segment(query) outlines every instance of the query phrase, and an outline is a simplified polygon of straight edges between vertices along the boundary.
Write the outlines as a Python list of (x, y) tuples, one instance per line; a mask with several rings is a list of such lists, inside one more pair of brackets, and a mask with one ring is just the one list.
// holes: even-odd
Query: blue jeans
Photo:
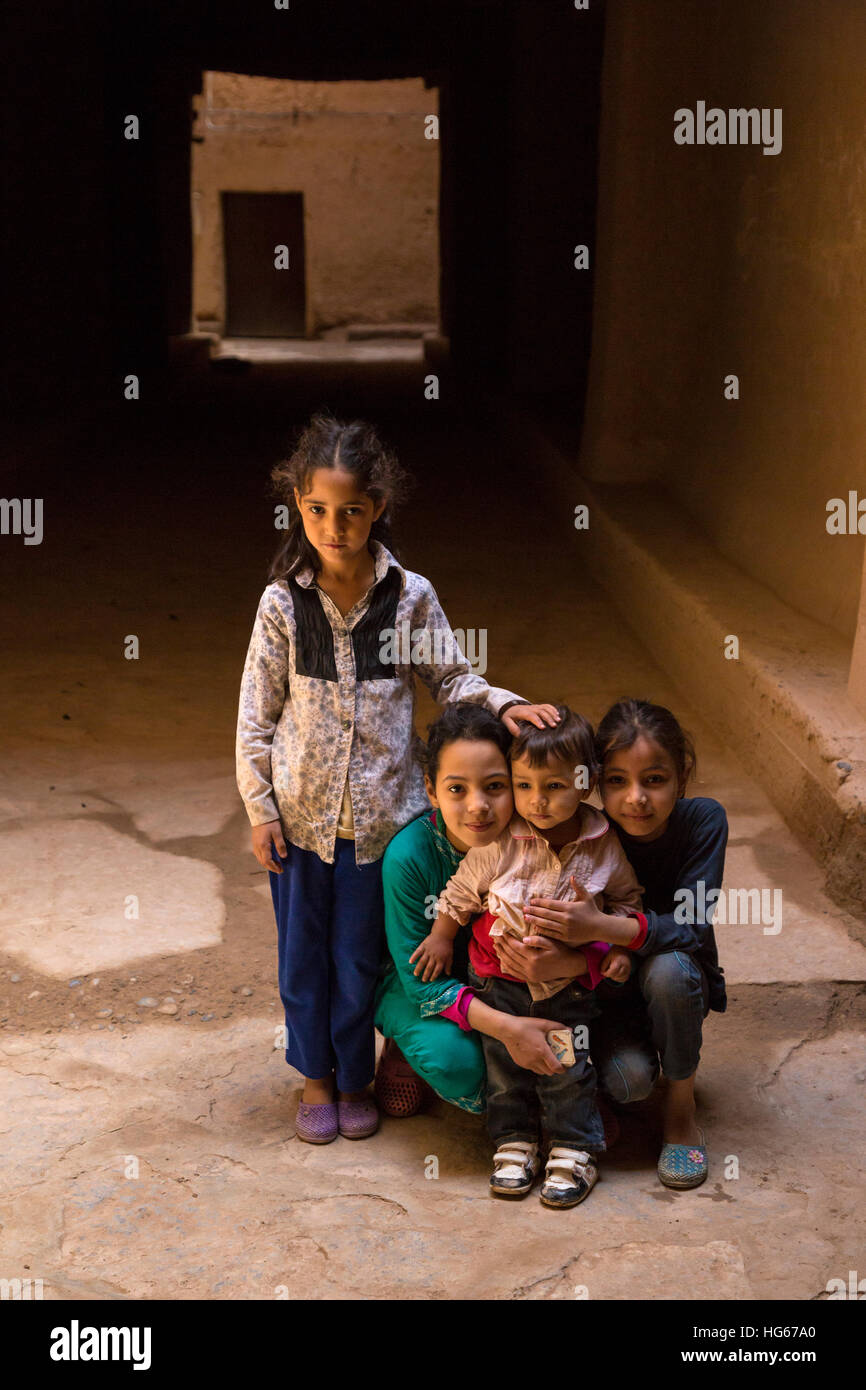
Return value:
[(354, 841), (337, 838), (334, 864), (326, 864), (315, 854), (288, 843), (282, 874), (268, 874), (278, 931), (279, 990), (285, 1011), (287, 1042), (285, 1059), (305, 1077), (322, 1078), (335, 1071), (337, 1089), (347, 1092), (363, 1089), (373, 1078), (375, 1062), (374, 997), (384, 940), (384, 911), (381, 880), (382, 861), (357, 866)]
[[(541, 1123), (551, 1143), (596, 1154), (605, 1151), (603, 1126), (596, 1104), (596, 1075), (587, 1049), (575, 1046), (575, 1065), (555, 1076), (539, 1075), (517, 1065), (503, 1043), (484, 1034), (482, 1041), (487, 1073), (487, 1128), (495, 1147), (514, 1141), (537, 1142)], [(533, 1002), (527, 985), (495, 977), (480, 977), (470, 968), (468, 981), (477, 995), (493, 1008), (512, 1015), (545, 1017), (572, 1028), (588, 1025), (599, 1010), (592, 992), (573, 982), (550, 999)]]
[(684, 1080), (697, 1070), (702, 1040), (702, 1025), (708, 1009), (708, 986), (702, 967), (686, 952), (672, 951), (637, 960), (630, 980), (623, 986), (604, 980), (596, 990), (600, 1013), (591, 1026), (591, 1047), (602, 1093), (623, 1104), (643, 1099), (650, 1094), (659, 1074), (659, 1063), (668, 1080)]

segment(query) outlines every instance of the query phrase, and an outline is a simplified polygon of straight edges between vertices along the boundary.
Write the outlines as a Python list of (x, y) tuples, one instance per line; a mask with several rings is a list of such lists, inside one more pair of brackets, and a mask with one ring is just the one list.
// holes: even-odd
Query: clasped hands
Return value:
[[(557, 978), (565, 973), (563, 966), (574, 959), (574, 952), (587, 942), (603, 939), (608, 918), (598, 907), (593, 896), (571, 876), (569, 882), (575, 897), (570, 900), (532, 897), (524, 914), (529, 934), (520, 942), (503, 937), (499, 943), (502, 962), (509, 972), (533, 981)], [(606, 978), (622, 983), (629, 979), (632, 966), (631, 954), (621, 946), (613, 945), (603, 959), (600, 968)]]
[[(607, 917), (597, 906), (593, 897), (571, 876), (570, 885), (575, 895), (573, 901), (533, 897), (524, 915), (528, 934), (521, 941), (507, 934), (496, 939), (495, 945), (502, 965), (508, 974), (533, 982), (583, 974), (586, 968), (585, 960), (576, 958), (580, 946), (589, 941), (603, 939)], [(453, 936), (443, 935), (437, 929), (438, 923), (410, 957), (410, 964), (415, 964), (414, 974), (426, 983), (451, 970)], [(602, 960), (600, 973), (611, 980), (623, 982), (629, 978), (632, 964), (630, 952), (614, 944)]]

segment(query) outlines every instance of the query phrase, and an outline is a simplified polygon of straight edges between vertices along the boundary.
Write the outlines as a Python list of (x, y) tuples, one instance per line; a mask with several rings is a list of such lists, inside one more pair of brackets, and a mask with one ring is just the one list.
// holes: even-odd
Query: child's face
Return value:
[(521, 817), (542, 832), (549, 831), (572, 818), (581, 802), (589, 793), (589, 789), (575, 788), (575, 771), (569, 762), (550, 757), (544, 766), (532, 767), (527, 759), (512, 759), (511, 770), (515, 809)]
[(428, 795), (433, 806), (439, 809), (445, 824), (448, 838), (455, 847), (462, 850), (489, 844), (506, 828), (513, 814), (514, 804), (506, 759), (495, 743), (487, 740), (458, 739), (448, 744), (441, 750), (435, 785), (425, 778)]
[(606, 756), (600, 790), (605, 811), (630, 836), (652, 841), (663, 833), (675, 804), (682, 790), (673, 759), (658, 743), (642, 734), (630, 748), (618, 750)]
[(354, 476), (344, 469), (315, 469), (310, 478), (308, 491), (302, 495), (296, 487), (294, 494), (306, 536), (325, 564), (342, 563), (358, 555), (366, 548), (372, 524), (384, 512), (385, 500), (376, 503), (360, 489)]

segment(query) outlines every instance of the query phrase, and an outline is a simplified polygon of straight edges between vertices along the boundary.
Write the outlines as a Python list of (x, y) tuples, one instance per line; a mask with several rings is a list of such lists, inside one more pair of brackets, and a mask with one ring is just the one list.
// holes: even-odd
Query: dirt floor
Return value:
[[(406, 363), (312, 367), (303, 378), (258, 363), (158, 416), (139, 402), (140, 414), (28, 436), (6, 495), (34, 496), (44, 469), (45, 539), (38, 548), (4, 536), (4, 753), (0, 794), (0, 1051), (3, 1057), (0, 1277), (42, 1279), (46, 1298), (749, 1299), (826, 1297), (828, 1280), (866, 1271), (860, 1191), (866, 1070), (866, 950), (849, 936), (850, 919), (822, 894), (820, 871), (757, 786), (628, 632), (583, 567), (572, 514), (483, 412), (424, 401), (420, 367)], [(274, 1044), (281, 1017), (269, 883), (249, 851), (249, 826), (234, 783), (233, 741), (239, 675), (274, 539), (264, 479), (295, 424), (321, 402), (379, 420), (419, 482), (400, 529), (403, 562), (432, 579), (453, 626), (488, 630), (488, 678), (536, 699), (564, 699), (594, 720), (620, 694), (643, 694), (672, 705), (697, 738), (700, 778), (692, 793), (716, 796), (727, 808), (731, 829), (726, 885), (784, 890), (784, 928), (771, 936), (758, 924), (716, 930), (731, 997), (727, 1014), (708, 1019), (698, 1091), (710, 1152), (710, 1181), (693, 1193), (673, 1194), (656, 1181), (658, 1097), (622, 1114), (622, 1134), (589, 1201), (568, 1213), (488, 1196), (489, 1149), (482, 1121), (438, 1102), (413, 1120), (386, 1120), (373, 1139), (312, 1148), (293, 1136), (300, 1081)], [(130, 636), (139, 638), (139, 660), (124, 659)]]

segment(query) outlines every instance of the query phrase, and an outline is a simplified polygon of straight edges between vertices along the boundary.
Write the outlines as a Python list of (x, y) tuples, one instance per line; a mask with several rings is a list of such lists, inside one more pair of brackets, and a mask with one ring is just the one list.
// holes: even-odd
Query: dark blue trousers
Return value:
[(634, 960), (632, 978), (623, 984), (602, 980), (595, 993), (602, 1012), (590, 1027), (590, 1046), (602, 1091), (621, 1104), (644, 1099), (652, 1092), (661, 1067), (668, 1080), (684, 1080), (697, 1070), (702, 1042), (702, 1026), (708, 1010), (709, 987), (701, 964), (684, 952), (672, 951)]
[(284, 1007), (287, 1034), (286, 1061), (306, 1077), (323, 1078), (335, 1070), (337, 1090), (348, 1092), (362, 1089), (373, 1079), (375, 1062), (374, 995), (384, 944), (384, 917), (380, 862), (357, 866), (354, 841), (337, 839), (334, 864), (326, 864), (315, 854), (289, 843), (282, 874), (269, 873), (278, 933), (279, 990)]
[[(541, 1123), (553, 1147), (559, 1145), (599, 1155), (605, 1149), (603, 1125), (596, 1103), (596, 1075), (587, 1050), (575, 1037), (575, 1065), (556, 1075), (540, 1075), (518, 1066), (503, 1043), (485, 1034), (482, 1039), (487, 1075), (487, 1122), (489, 1135), (495, 1147), (517, 1141), (537, 1142)], [(470, 966), (467, 978), (477, 996), (493, 1008), (510, 1015), (546, 1018), (573, 1029), (583, 1027), (588, 1032), (590, 1022), (599, 1012), (592, 992), (573, 982), (548, 999), (533, 1002), (527, 985), (497, 977), (479, 977)]]

